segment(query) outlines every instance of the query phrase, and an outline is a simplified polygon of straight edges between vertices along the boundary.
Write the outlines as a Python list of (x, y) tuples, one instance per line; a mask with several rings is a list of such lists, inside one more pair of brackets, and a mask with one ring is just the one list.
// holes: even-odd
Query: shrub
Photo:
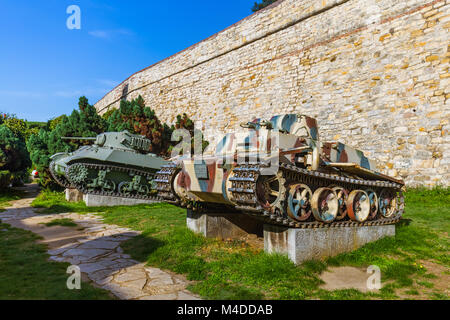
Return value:
[(12, 172), (17, 172), (25, 170), (32, 165), (31, 163), (28, 151), (27, 150), (24, 138), (15, 134), (12, 130), (8, 128), (4, 123), (0, 127), (0, 170), (6, 170)]
[(1, 191), (5, 189), (10, 185), (11, 181), (11, 175), (9, 171), (0, 171), (0, 191)]

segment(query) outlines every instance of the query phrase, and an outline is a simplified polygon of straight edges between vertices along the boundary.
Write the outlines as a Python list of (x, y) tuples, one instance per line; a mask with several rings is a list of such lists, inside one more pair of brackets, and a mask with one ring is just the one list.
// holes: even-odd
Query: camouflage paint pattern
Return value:
[(339, 142), (334, 143), (324, 143), (322, 148), (325, 161), (326, 160), (330, 163), (354, 163), (358, 165), (363, 168), (371, 170), (375, 170), (376, 166), (376, 162), (367, 158), (362, 151), (356, 149), (346, 145)]
[(190, 159), (184, 160), (182, 163), (182, 169), (175, 178), (175, 188), (178, 194), (182, 193), (186, 197), (188, 192), (191, 200), (218, 203), (232, 204), (228, 200), (226, 194), (226, 183), (228, 175), (231, 170), (226, 170), (216, 158), (207, 158), (201, 161)]
[(226, 134), (209, 155), (204, 155), (203, 160), (195, 161), (189, 157), (174, 159), (177, 163), (181, 164), (182, 169), (175, 180), (174, 187), (179, 196), (188, 200), (231, 204), (228, 198), (227, 178), (233, 168), (237, 166), (239, 158), (258, 157), (263, 160), (274, 156), (272, 152), (276, 152), (279, 162), (290, 162), (294, 164), (301, 159), (305, 159), (305, 165), (309, 168), (315, 167), (311, 164), (314, 152), (318, 154), (318, 163), (320, 167), (335, 166), (342, 166), (342, 170), (347, 170), (351, 173), (381, 177), (396, 181), (375, 171), (376, 163), (366, 157), (362, 151), (338, 142), (320, 142), (317, 121), (307, 116), (292, 114), (274, 116), (268, 121), (256, 119), (246, 124), (249, 129), (236, 133)]

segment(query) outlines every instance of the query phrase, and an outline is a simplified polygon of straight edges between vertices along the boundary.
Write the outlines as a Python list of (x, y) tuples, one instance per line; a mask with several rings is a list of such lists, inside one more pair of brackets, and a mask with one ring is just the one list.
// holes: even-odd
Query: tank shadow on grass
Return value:
[(14, 228), (7, 224), (0, 222), (0, 268), (2, 271), (0, 274), (0, 299), (41, 300), (95, 300), (114, 299), (106, 290), (95, 288), (89, 284), (83, 282), (81, 290), (68, 290), (66, 286), (68, 275), (66, 271), (70, 264), (66, 263), (48, 261), (49, 256), (47, 252), (47, 245), (36, 243), (36, 241), (43, 239), (32, 232), (20, 229)]
[[(109, 264), (109, 255), (116, 249), (100, 249), (103, 243), (115, 243), (117, 238), (128, 237), (128, 232), (120, 233), (113, 236), (103, 236), (86, 242), (86, 235), (75, 230), (72, 225), (68, 226), (64, 224), (38, 223), (31, 223), (27, 220), (21, 220), (8, 221), (10, 224), (0, 223), (0, 241), (0, 268), (10, 273), (0, 276), (0, 299), (116, 299), (112, 294), (100, 288), (89, 280), (88, 276), (99, 271), (107, 278), (126, 268), (136, 265), (138, 261), (128, 260), (128, 264)], [(80, 268), (83, 275), (81, 289), (72, 291), (67, 289), (66, 282), (69, 275), (65, 272), (71, 263), (49, 261), (50, 254), (55, 255), (60, 248), (78, 242), (77, 246), (58, 253), (65, 258), (79, 260), (78, 256), (71, 256), (70, 251), (73, 249), (79, 252), (88, 249), (96, 249), (104, 252), (90, 258), (83, 257), (83, 261), (77, 264)], [(153, 251), (165, 244), (161, 240), (145, 238), (146, 253), (151, 255)], [(100, 269), (91, 269), (96, 265), (100, 266)], [(29, 281), (30, 276), (37, 281)], [(40, 225), (46, 225), (48, 228), (41, 228)], [(109, 265), (102, 268), (102, 263)], [(40, 285), (44, 281), (47, 285)], [(7, 213), (14, 214), (13, 210)], [(21, 274), (26, 270), (26, 275)], [(48, 249), (52, 250), (47, 253)]]

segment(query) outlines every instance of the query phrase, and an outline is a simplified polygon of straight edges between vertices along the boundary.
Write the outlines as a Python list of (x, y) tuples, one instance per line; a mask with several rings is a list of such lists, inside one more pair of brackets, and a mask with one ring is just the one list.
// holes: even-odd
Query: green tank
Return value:
[(85, 194), (91, 194), (111, 196), (116, 196), (124, 198), (155, 199), (156, 195), (154, 180), (155, 173), (168, 162), (149, 152), (151, 141), (143, 136), (131, 134), (127, 131), (102, 133), (96, 137), (89, 138), (75, 137), (64, 137), (65, 140), (86, 140), (94, 141), (93, 145), (84, 146), (71, 153), (58, 153), (51, 157), (50, 171), (55, 181), (65, 188), (75, 188)]

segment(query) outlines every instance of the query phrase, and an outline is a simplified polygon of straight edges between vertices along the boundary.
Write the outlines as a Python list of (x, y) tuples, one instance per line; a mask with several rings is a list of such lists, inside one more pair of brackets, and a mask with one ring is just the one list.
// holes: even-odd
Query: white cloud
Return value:
[(106, 32), (108, 31), (100, 30), (95, 30), (97, 31), (92, 31), (88, 32), (89, 34), (90, 35), (97, 38), (101, 38), (106, 39), (110, 38), (110, 33)]
[(131, 30), (125, 29), (121, 28), (123, 29), (105, 30), (99, 30), (89, 31), (88, 34), (94, 37), (104, 39), (109, 39), (116, 36), (120, 35), (125, 36), (133, 36), (134, 34)]
[(116, 87), (120, 82), (114, 80), (106, 79), (97, 79), (97, 82), (102, 85), (109, 87)]
[(42, 93), (30, 91), (4, 90), (0, 90), (0, 95), (7, 96), (20, 97), (39, 98), (44, 96)]
[(100, 95), (105, 94), (110, 91), (110, 89), (102, 88), (94, 88), (90, 87), (92, 88), (88, 88), (81, 90), (62, 90), (56, 91), (53, 93), (55, 96), (67, 98), (75, 97), (79, 97), (85, 95)]

